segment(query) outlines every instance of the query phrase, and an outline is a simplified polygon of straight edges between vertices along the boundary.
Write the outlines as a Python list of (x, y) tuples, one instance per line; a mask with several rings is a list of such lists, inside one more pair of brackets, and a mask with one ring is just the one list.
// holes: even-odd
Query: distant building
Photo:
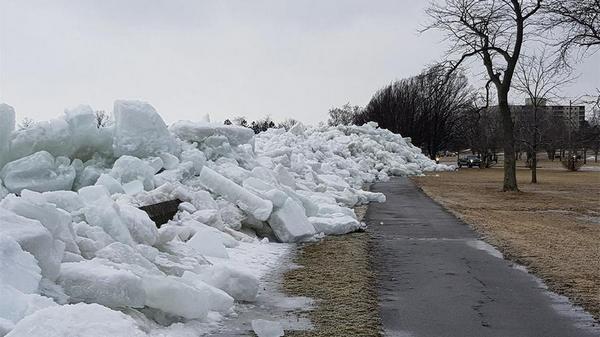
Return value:
[[(540, 114), (539, 118), (548, 117), (549, 113), (556, 120), (563, 120), (567, 128), (571, 128), (571, 130), (577, 130), (585, 123), (585, 106), (567, 105), (547, 105), (547, 99), (539, 99), (538, 112)], [(510, 105), (511, 114), (515, 120), (526, 119), (525, 114), (532, 113), (533, 109), (532, 99), (528, 98), (525, 101), (525, 105)], [(497, 110), (497, 106), (491, 109)]]

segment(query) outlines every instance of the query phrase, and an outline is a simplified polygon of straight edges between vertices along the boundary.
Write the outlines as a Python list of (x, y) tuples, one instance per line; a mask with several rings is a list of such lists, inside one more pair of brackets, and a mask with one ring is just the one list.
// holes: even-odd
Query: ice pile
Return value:
[[(92, 109), (88, 105), (66, 110), (64, 116), (18, 131), (14, 130), (14, 109), (0, 104), (0, 299), (0, 336), (94, 335), (100, 333), (92, 327), (120, 327), (113, 330), (101, 330), (104, 335), (144, 336), (153, 326), (212, 320), (233, 313), (235, 302), (253, 302), (257, 296), (260, 275), (243, 266), (239, 259), (275, 246), (275, 242), (296, 242), (316, 239), (323, 235), (348, 233), (362, 227), (351, 207), (360, 204), (385, 201), (385, 195), (362, 190), (364, 184), (398, 175), (420, 174), (424, 171), (452, 169), (432, 162), (407, 140), (375, 125), (305, 128), (300, 122), (289, 130), (273, 129), (255, 136), (251, 129), (200, 122), (179, 121), (168, 127), (151, 105), (136, 101), (115, 101), (114, 122), (106, 127), (99, 127)], [(175, 199), (182, 201), (174, 218), (160, 227), (137, 207)]]

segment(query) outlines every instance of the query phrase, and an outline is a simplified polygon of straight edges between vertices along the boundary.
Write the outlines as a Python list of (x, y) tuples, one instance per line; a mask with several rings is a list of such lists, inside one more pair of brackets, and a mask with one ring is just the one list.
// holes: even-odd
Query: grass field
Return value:
[[(285, 336), (306, 337), (342, 337), (351, 336), (374, 337), (380, 336), (380, 325), (377, 296), (375, 288), (375, 277), (371, 270), (369, 253), (371, 242), (368, 232), (356, 232), (340, 236), (328, 236), (316, 243), (311, 243), (303, 246), (294, 262), (303, 268), (289, 270), (284, 276), (283, 285), (286, 293), (296, 296), (304, 296), (314, 298), (317, 302), (317, 307), (308, 314), (315, 328), (312, 330), (287, 332)], [(360, 220), (366, 211), (366, 206), (361, 206), (355, 210)]]
[(486, 169), (462, 169), (456, 172), (447, 172), (414, 178), (415, 182), (429, 195), (475, 228), (487, 241), (496, 246), (509, 258), (528, 267), (533, 273), (542, 278), (551, 289), (567, 296), (590, 312), (598, 319), (600, 315), (600, 175), (598, 163), (589, 163), (587, 171), (571, 172), (562, 169), (560, 163), (541, 160), (538, 172), (538, 184), (530, 184), (530, 171), (519, 164), (517, 175), (521, 192), (501, 193), (502, 167)]

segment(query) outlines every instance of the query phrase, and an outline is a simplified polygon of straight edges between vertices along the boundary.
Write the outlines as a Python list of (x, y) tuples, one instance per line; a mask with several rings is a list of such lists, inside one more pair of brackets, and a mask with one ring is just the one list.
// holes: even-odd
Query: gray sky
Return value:
[[(438, 32), (417, 33), (426, 18), (423, 10), (429, 1), (321, 0), (223, 1), (161, 0), (55, 0), (51, 1), (0, 0), (0, 100), (14, 106), (19, 120), (26, 116), (39, 120), (55, 117), (68, 107), (82, 103), (89, 104), (95, 109), (111, 111), (114, 99), (140, 99), (150, 102), (168, 123), (180, 119), (198, 119), (208, 112), (214, 122), (243, 114), (250, 120), (269, 115), (277, 121), (289, 117), (312, 123), (327, 119), (327, 109), (347, 103), (366, 105), (375, 91), (393, 80), (417, 74), (427, 65), (442, 57), (445, 46)], [(566, 90), (565, 95), (578, 95), (600, 87), (600, 52), (576, 67), (581, 76), (576, 83)]]

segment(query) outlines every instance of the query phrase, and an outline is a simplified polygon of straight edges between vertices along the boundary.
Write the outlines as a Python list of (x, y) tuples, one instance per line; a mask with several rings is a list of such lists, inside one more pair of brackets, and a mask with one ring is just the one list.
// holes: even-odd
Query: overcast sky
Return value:
[[(0, 0), (0, 100), (16, 107), (18, 121), (25, 116), (38, 120), (56, 117), (67, 107), (82, 103), (89, 104), (95, 109), (111, 111), (114, 99), (138, 99), (150, 102), (168, 123), (180, 119), (198, 119), (207, 112), (214, 122), (236, 116), (245, 116), (250, 120), (269, 115), (277, 121), (290, 117), (310, 123), (326, 120), (328, 108), (348, 103), (365, 106), (375, 91), (393, 80), (417, 74), (427, 65), (442, 58), (445, 45), (437, 32), (417, 33), (427, 19), (423, 11), (428, 1), (322, 0), (222, 1), (180, 0), (82, 0), (63, 1)], [(581, 76), (575, 84), (565, 90), (566, 95), (578, 95), (600, 87), (600, 52), (576, 67)]]

